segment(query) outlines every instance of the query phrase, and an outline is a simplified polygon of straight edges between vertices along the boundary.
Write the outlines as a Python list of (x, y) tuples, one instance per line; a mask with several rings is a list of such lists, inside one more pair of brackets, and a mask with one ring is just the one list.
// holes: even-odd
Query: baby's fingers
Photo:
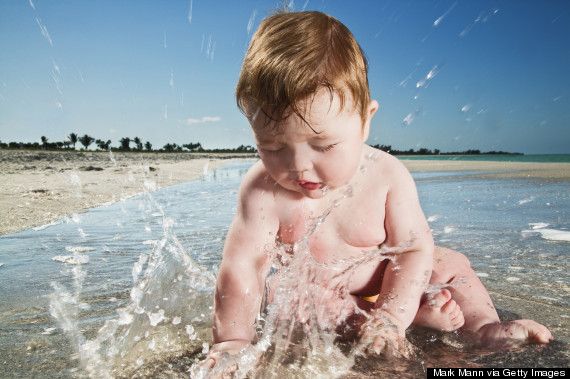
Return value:
[(208, 356), (204, 361), (200, 362), (200, 365), (203, 369), (208, 370), (212, 369), (216, 364), (217, 362), (215, 358), (211, 356)]
[(372, 345), (372, 349), (376, 354), (380, 355), (385, 350), (386, 346), (386, 342), (384, 338), (380, 336), (379, 336), (377, 337), (376, 337)]

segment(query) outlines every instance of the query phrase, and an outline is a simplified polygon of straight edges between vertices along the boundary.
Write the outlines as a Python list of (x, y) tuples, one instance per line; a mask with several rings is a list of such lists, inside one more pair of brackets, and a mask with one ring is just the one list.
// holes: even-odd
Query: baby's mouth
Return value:
[(306, 190), (311, 190), (309, 191), (315, 190), (321, 188), (321, 184), (319, 183), (312, 182), (303, 180), (297, 180), (298, 185), (302, 188)]

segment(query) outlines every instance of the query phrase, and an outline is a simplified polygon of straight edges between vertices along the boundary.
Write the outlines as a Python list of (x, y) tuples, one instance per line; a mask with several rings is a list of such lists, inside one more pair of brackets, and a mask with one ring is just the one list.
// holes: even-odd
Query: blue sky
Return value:
[[(233, 94), (243, 57), (250, 38), (259, 23), (280, 2), (271, 0), (221, 1), (217, 0), (149, 1), (9, 0), (0, 4), (0, 141), (34, 142), (45, 136), (52, 142), (63, 141), (70, 132), (111, 141), (115, 147), (122, 137), (138, 137), (158, 148), (167, 143), (201, 142), (205, 148), (227, 147), (254, 144), (247, 120), (236, 108)], [(350, 28), (365, 51), (370, 62), (369, 78), (372, 96), (380, 102), (380, 109), (373, 121), (369, 143), (390, 145), (401, 150), (424, 148), (452, 151), (472, 149), (535, 153), (570, 153), (570, 2), (561, 0), (456, 0), (363, 0), (351, 1), (299, 0), (294, 3), (295, 10), (320, 10), (335, 16)]]

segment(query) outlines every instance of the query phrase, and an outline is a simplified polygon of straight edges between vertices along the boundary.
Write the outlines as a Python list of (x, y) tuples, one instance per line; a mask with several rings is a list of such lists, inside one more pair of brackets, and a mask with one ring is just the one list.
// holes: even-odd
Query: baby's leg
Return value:
[(472, 269), (468, 260), (464, 255), (452, 250), (445, 248), (436, 246), (434, 253), (434, 265), (430, 283), (436, 285), (449, 284), (447, 288), (450, 292), (451, 296), (460, 307), (463, 313), (465, 321), (463, 328), (472, 331), (476, 331), (486, 324), (499, 322), (499, 317), (491, 299), (487, 291), (475, 273)]
[(469, 261), (464, 255), (452, 250), (436, 246), (434, 257), (434, 267), (429, 284), (450, 284), (448, 288), (452, 297), (459, 306), (463, 314), (465, 321), (463, 329), (474, 333), (482, 344), (488, 345), (507, 340), (547, 343), (552, 337), (547, 328), (531, 320), (518, 320), (501, 324), (497, 312), (487, 291), (471, 267)]

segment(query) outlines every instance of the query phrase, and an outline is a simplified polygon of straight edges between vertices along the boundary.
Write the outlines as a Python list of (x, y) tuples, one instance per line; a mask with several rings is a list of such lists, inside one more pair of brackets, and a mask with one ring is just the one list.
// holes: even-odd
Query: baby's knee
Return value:
[(465, 267), (469, 268), (471, 267), (469, 259), (463, 254), (454, 250), (442, 247), (436, 246), (434, 252), (434, 263), (437, 265), (449, 265)]
[(461, 276), (471, 270), (471, 264), (467, 257), (463, 254), (453, 250), (436, 246), (434, 254), (434, 264), (432, 276), (430, 282), (435, 283), (448, 283), (451, 279), (451, 281), (457, 276)]

